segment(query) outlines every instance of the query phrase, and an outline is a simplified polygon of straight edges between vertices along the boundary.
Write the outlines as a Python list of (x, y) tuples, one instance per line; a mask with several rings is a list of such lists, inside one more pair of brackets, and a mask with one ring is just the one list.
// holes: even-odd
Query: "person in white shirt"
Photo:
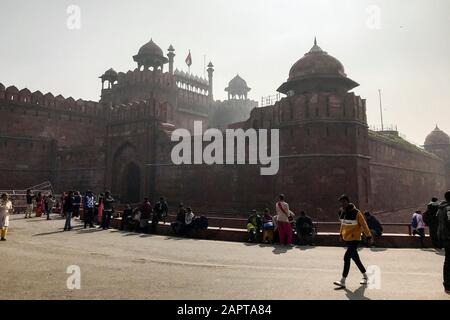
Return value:
[(13, 207), (12, 202), (8, 199), (8, 195), (4, 192), (1, 196), (0, 203), (0, 229), (1, 241), (6, 241), (6, 236), (9, 225), (9, 216), (12, 212), (13, 211)]
[(190, 207), (189, 208), (188, 206), (187, 211), (185, 215), (185, 224), (188, 226), (190, 226), (192, 223), (195, 216)]
[(294, 214), (290, 211), (288, 203), (285, 202), (285, 197), (282, 193), (279, 197), (279, 201), (275, 204), (277, 216), (277, 228), (279, 235), (280, 244), (285, 245), (292, 245), (293, 232), (291, 224), (293, 223), (294, 219)]

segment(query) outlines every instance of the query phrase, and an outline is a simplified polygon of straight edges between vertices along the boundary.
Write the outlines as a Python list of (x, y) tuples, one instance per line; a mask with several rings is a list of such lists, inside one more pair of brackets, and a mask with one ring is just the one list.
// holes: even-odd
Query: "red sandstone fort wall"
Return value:
[[(92, 177), (96, 182), (101, 174), (85, 176), (81, 172), (92, 166), (94, 169), (99, 158), (96, 151), (103, 147), (105, 133), (107, 108), (97, 103), (59, 96), (55, 97), (50, 93), (44, 95), (38, 91), (32, 93), (27, 89), (18, 90), (14, 85), (5, 89), (0, 84), (0, 118), (2, 122), (0, 132), (5, 148), (0, 159), (0, 172), (3, 188), (12, 188), (19, 189), (38, 184), (46, 180), (50, 180), (56, 188), (66, 188), (70, 182), (72, 189), (77, 181), (86, 181)], [(67, 148), (71, 148), (73, 155), (68, 155)], [(83, 183), (82, 186), (96, 184), (94, 183)], [(69, 176), (66, 172), (72, 172)]]
[(448, 187), (446, 184), (447, 168), (445, 161), (432, 154), (428, 153), (421, 149), (397, 137), (395, 142), (380, 135), (371, 134), (369, 139), (371, 188), (372, 189), (371, 200), (371, 208), (377, 211), (393, 211), (405, 208), (413, 208), (422, 209), (430, 200), (433, 196), (441, 198)]
[(0, 134), (0, 189), (5, 190), (9, 190), (13, 189), (22, 190), (29, 187), (51, 179), (54, 166), (51, 159), (54, 159), (56, 151), (55, 141), (45, 139), (10, 137)]

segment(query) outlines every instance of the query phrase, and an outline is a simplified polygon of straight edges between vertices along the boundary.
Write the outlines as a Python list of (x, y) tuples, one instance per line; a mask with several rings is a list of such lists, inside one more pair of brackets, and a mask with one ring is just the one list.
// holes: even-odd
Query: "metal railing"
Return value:
[(281, 94), (277, 93), (279, 94), (263, 97), (261, 99), (260, 107), (263, 107), (270, 106), (281, 100)]

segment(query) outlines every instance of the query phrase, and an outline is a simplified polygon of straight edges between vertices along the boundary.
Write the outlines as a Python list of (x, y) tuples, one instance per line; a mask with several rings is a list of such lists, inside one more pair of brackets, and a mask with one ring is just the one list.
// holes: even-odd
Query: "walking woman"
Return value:
[(363, 232), (367, 239), (371, 241), (372, 236), (364, 217), (360, 211), (350, 201), (349, 197), (343, 194), (339, 199), (341, 206), (339, 213), (341, 222), (340, 237), (346, 244), (347, 250), (344, 256), (344, 267), (342, 277), (340, 281), (335, 281), (333, 284), (340, 288), (345, 288), (346, 286), (345, 282), (349, 272), (351, 260), (353, 260), (364, 277), (359, 284), (366, 285), (368, 282), (368, 277), (366, 273), (366, 270), (361, 261), (358, 252), (358, 246), (361, 241), (361, 233)]
[(2, 241), (6, 241), (7, 230), (9, 226), (9, 215), (12, 214), (13, 208), (12, 202), (9, 199), (7, 194), (3, 193), (1, 196), (0, 203), (0, 234), (1, 236), (0, 240)]
[(292, 245), (293, 239), (293, 235), (292, 224), (294, 220), (294, 215), (292, 211), (290, 211), (288, 203), (285, 202), (285, 197), (282, 193), (279, 197), (279, 201), (276, 203), (277, 223), (277, 227), (279, 234), (279, 238), (280, 244), (289, 246)]

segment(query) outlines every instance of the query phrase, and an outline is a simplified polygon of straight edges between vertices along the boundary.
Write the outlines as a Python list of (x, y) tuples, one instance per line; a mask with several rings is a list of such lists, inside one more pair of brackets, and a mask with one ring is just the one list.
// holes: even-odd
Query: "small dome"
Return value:
[(439, 129), (437, 125), (436, 124), (436, 128), (426, 137), (425, 141), (424, 146), (443, 145), (450, 145), (450, 137), (446, 133)]
[(0, 84), (0, 89), (1, 91), (5, 91), (5, 87), (1, 82)]
[(110, 69), (106, 71), (104, 75), (107, 76), (117, 76), (117, 72), (112, 68), (110, 68)]
[(141, 47), (137, 55), (133, 56), (134, 61), (138, 63), (138, 68), (143, 66), (147, 69), (150, 67), (163, 69), (163, 65), (169, 62), (168, 58), (165, 57), (161, 48), (152, 41), (151, 39), (148, 43)]
[(248, 86), (245, 80), (238, 75), (236, 75), (229, 83), (228, 87), (224, 89), (226, 90), (225, 91), (231, 94), (235, 94), (239, 95), (246, 94), (252, 89), (248, 87)]
[(102, 81), (106, 81), (115, 82), (118, 78), (118, 73), (112, 68), (108, 69), (103, 75), (99, 77)]
[(149, 42), (140, 48), (138, 55), (150, 55), (164, 57), (163, 51), (162, 50), (159, 46), (154, 43), (152, 39)]
[(248, 87), (246, 81), (238, 75), (237, 75), (229, 82), (228, 89), (248, 89)]

